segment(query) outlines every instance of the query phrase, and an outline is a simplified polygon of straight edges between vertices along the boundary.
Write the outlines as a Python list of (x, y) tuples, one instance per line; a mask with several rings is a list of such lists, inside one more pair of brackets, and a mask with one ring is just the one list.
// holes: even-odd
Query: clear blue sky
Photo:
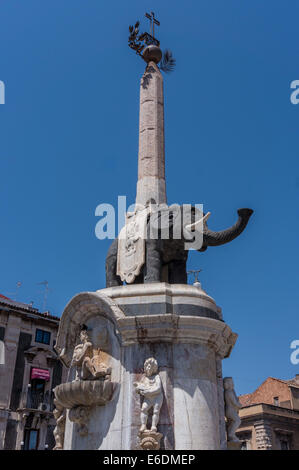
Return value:
[(214, 230), (223, 229), (235, 222), (237, 207), (252, 207), (255, 211), (247, 229), (238, 239), (222, 247), (210, 248), (204, 253), (191, 253), (189, 269), (202, 268), (201, 279), (203, 286), (222, 308), (225, 320), (240, 336), (230, 358), (224, 361), (224, 374), (234, 376), (238, 394), (250, 392), (268, 376), (288, 378), (299, 372), (299, 367), (290, 363), (290, 341), (299, 339), (298, 316), (298, 283), (299, 107), (290, 103), (290, 82), (299, 78), (298, 1), (214, 0), (104, 2), (99, 0), (2, 0), (0, 4), (0, 79), (6, 84), (6, 105), (0, 105), (0, 147), (1, 169), (0, 203), (1, 217), (1, 259), (0, 293), (8, 295), (14, 292), (17, 281), (23, 281), (17, 299), (26, 302), (33, 300), (36, 307), (42, 307), (42, 288), (36, 284), (46, 279), (51, 289), (47, 307), (53, 314), (60, 315), (65, 305), (76, 293), (105, 287), (105, 257), (110, 241), (99, 241), (94, 234), (96, 205), (105, 202), (116, 205), (118, 195), (126, 195), (130, 204), (134, 202), (137, 171), (139, 80), (145, 65), (127, 46), (128, 26), (140, 18), (145, 27), (144, 12), (154, 10), (160, 21), (159, 36), (162, 46), (171, 48), (177, 60), (176, 71), (165, 78), (166, 164), (168, 201), (172, 203), (203, 203), (205, 209), (212, 212), (208, 225)]

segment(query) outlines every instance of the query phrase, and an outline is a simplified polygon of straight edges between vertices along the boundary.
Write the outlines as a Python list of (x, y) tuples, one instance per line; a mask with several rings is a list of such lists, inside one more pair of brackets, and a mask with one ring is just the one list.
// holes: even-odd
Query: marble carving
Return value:
[(140, 382), (135, 382), (134, 384), (137, 393), (144, 397), (143, 403), (142, 403), (140, 416), (141, 422), (140, 432), (144, 432), (146, 429), (149, 411), (153, 408), (151, 431), (157, 432), (157, 427), (159, 420), (160, 411), (163, 400), (163, 394), (161, 380), (158, 371), (158, 362), (153, 358), (148, 358), (144, 364), (144, 374)]
[(227, 377), (223, 379), (224, 389), (225, 411), (226, 422), (227, 434), (227, 439), (228, 443), (231, 442), (239, 443), (240, 442), (235, 433), (237, 429), (241, 424), (241, 420), (239, 416), (238, 411), (242, 406), (238, 399), (234, 389), (234, 385), (232, 377)]
[(55, 446), (53, 450), (61, 450), (63, 449), (64, 441), (65, 423), (66, 419), (65, 413), (65, 409), (55, 398), (54, 400), (55, 408), (53, 412), (55, 420), (56, 420), (56, 426), (54, 429)]
[(143, 206), (139, 206), (134, 212), (128, 212), (126, 215), (126, 223), (120, 232), (117, 256), (117, 274), (122, 280), (129, 284), (134, 282), (135, 278), (139, 275), (145, 261), (145, 248), (146, 228), (148, 209)]
[(99, 360), (100, 353), (100, 349), (94, 350), (93, 346), (89, 339), (87, 329), (85, 326), (83, 326), (80, 335), (80, 339), (81, 343), (76, 346), (74, 350), (71, 366), (75, 366), (76, 372), (75, 381), (80, 380), (94, 380), (107, 375), (111, 371)]
[[(163, 401), (163, 393), (161, 379), (158, 372), (158, 362), (153, 358), (148, 358), (144, 364), (144, 373), (140, 382), (134, 382), (135, 390), (137, 393), (143, 397), (140, 414), (141, 426), (139, 430), (140, 446), (142, 450), (158, 450), (160, 447), (160, 441), (162, 437), (162, 434), (157, 432), (157, 427), (159, 421), (160, 411)], [(147, 430), (147, 424), (149, 413), (152, 409), (152, 421), (151, 428)]]
[(111, 400), (113, 393), (114, 385), (111, 381), (111, 368), (101, 361), (100, 355), (101, 351), (99, 348), (95, 348), (89, 337), (86, 325), (82, 325), (80, 333), (80, 342), (74, 348), (73, 354), (70, 367), (75, 369), (75, 377), (73, 381), (64, 383), (54, 388), (55, 399), (54, 402), (56, 407), (54, 411), (54, 416), (56, 420), (56, 426), (54, 433), (56, 444), (54, 450), (63, 449), (65, 425), (65, 410), (69, 408), (69, 420), (77, 424), (78, 434), (82, 437), (88, 435), (88, 423), (91, 411), (91, 407), (99, 405), (103, 406)]

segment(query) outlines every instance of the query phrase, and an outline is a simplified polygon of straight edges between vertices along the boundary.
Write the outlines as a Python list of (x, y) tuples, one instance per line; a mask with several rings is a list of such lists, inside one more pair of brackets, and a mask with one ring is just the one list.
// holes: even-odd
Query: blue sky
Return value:
[(48, 279), (50, 289), (47, 306), (52, 314), (61, 315), (65, 305), (76, 293), (105, 287), (105, 258), (110, 240), (99, 241), (95, 236), (95, 208), (102, 202), (116, 204), (118, 195), (127, 195), (128, 204), (134, 203), (137, 171), (139, 79), (144, 69), (144, 63), (127, 46), (128, 26), (140, 18), (146, 29), (145, 12), (154, 10), (161, 23), (158, 34), (162, 48), (171, 48), (177, 61), (176, 71), (165, 77), (166, 165), (168, 202), (173, 203), (202, 203), (212, 214), (208, 223), (211, 229), (218, 230), (234, 224), (238, 207), (252, 207), (255, 212), (245, 232), (232, 243), (190, 255), (189, 269), (203, 268), (200, 278), (204, 288), (222, 308), (225, 321), (240, 335), (231, 357), (224, 361), (224, 374), (234, 376), (237, 393), (250, 392), (268, 376), (288, 378), (299, 372), (299, 367), (290, 363), (290, 341), (299, 339), (298, 316), (298, 283), (299, 107), (290, 103), (290, 82), (299, 79), (298, 1), (214, 0), (103, 2), (99, 0), (25, 0), (1, 0), (0, 5), (0, 78), (6, 85), (6, 104), (0, 106), (0, 139), (1, 183), (0, 187), (1, 255), (0, 293), (13, 296), (17, 281), (22, 281), (17, 299), (42, 307), (43, 290), (37, 283)]

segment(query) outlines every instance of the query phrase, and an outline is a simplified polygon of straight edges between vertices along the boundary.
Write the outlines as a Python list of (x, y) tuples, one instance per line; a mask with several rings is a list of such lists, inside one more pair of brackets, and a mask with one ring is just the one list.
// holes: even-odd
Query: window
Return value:
[(36, 342), (37, 342), (49, 345), (50, 344), (50, 340), (51, 334), (50, 332), (44, 330), (36, 329), (35, 343)]
[(276, 447), (281, 450), (291, 450), (292, 448), (292, 443), (293, 435), (292, 437), (293, 432), (285, 429), (275, 429), (276, 439)]
[(33, 409), (38, 409), (40, 405), (44, 402), (45, 381), (40, 379), (33, 379), (32, 378), (30, 386), (31, 385), (28, 389), (27, 398), (27, 407)]
[(246, 440), (241, 442), (241, 446), (240, 450), (247, 450), (247, 441)]
[(239, 432), (236, 434), (238, 438), (241, 442), (241, 445), (240, 450), (251, 450), (251, 442), (252, 436), (251, 431), (247, 430), (242, 430), (244, 431)]
[(279, 397), (274, 397), (273, 399), (273, 403), (275, 406), (279, 406)]
[(284, 440), (280, 440), (280, 442), (281, 450), (288, 450), (290, 449), (288, 440), (286, 439), (282, 439)]
[(25, 429), (24, 440), (24, 450), (37, 450), (38, 446), (38, 430), (34, 429)]
[(44, 392), (45, 385), (45, 381), (41, 379), (32, 379), (31, 382), (31, 390), (34, 392), (39, 394), (43, 394)]

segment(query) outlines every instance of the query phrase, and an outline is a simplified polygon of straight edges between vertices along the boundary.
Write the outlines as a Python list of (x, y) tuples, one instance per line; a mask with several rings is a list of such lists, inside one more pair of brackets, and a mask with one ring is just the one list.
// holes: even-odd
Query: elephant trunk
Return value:
[(247, 208), (238, 209), (238, 219), (236, 223), (231, 227), (227, 229), (222, 231), (216, 232), (209, 230), (206, 225), (203, 234), (203, 247), (212, 246), (217, 246), (228, 243), (234, 239), (241, 234), (247, 225), (248, 221), (252, 214), (254, 210)]

